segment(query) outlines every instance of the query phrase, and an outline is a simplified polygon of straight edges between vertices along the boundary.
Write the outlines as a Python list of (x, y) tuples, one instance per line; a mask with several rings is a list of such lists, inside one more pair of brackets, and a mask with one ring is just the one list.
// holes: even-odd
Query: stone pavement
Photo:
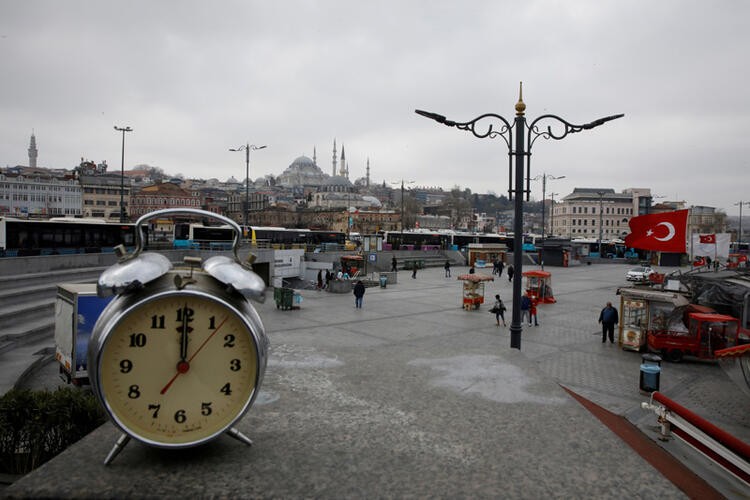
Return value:
[[(495, 326), (494, 315), (487, 313), (494, 293), (499, 293), (510, 309), (511, 286), (505, 277), (487, 284), (487, 302), (478, 312), (461, 309), (461, 284), (454, 277), (466, 269), (453, 268), (453, 278), (444, 278), (442, 268), (420, 270), (416, 280), (403, 270), (396, 286), (366, 289), (363, 309), (354, 309), (354, 296), (304, 290), (300, 310), (278, 311), (272, 300), (257, 306), (271, 342), (268, 366), (259, 399), (236, 427), (255, 441), (251, 448), (225, 436), (198, 448), (175, 451), (153, 449), (132, 441), (109, 467), (101, 464), (119, 434), (111, 424), (106, 424), (2, 493), (14, 497), (193, 497), (330, 498), (433, 497), (443, 498), (640, 497), (685, 498), (684, 494), (563, 390), (560, 384), (627, 419), (655, 437), (656, 416), (638, 407), (647, 398), (638, 392), (640, 355), (600, 342), (598, 312), (607, 300), (619, 305), (616, 288), (625, 285), (626, 266), (615, 264), (551, 269), (557, 304), (539, 305), (539, 327), (523, 327), (521, 350), (510, 349), (509, 329)], [(750, 404), (713, 363), (662, 364), (661, 391), (746, 441), (750, 440)], [(706, 464), (690, 464), (720, 490), (720, 480), (703, 474)], [(732, 485), (720, 491), (732, 497)]]

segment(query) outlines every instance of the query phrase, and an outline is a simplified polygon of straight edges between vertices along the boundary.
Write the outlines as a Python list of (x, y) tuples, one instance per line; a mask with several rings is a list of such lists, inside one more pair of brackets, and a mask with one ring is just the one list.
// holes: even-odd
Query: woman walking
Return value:
[(499, 295), (495, 295), (495, 303), (490, 311), (495, 313), (496, 319), (496, 325), (498, 326), (500, 325), (500, 321), (502, 318), (503, 326), (507, 326), (504, 317), (504, 312), (506, 311), (506, 307), (501, 299)]

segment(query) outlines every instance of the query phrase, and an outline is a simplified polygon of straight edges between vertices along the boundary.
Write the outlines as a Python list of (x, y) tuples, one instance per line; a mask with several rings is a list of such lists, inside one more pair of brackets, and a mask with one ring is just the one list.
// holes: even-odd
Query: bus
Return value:
[(174, 233), (173, 244), (174, 248), (183, 249), (193, 249), (226, 250), (232, 249), (235, 233), (234, 229), (229, 225), (215, 226), (205, 225), (201, 223), (190, 223), (178, 222), (174, 224)]
[(60, 217), (47, 220), (34, 220), (0, 217), (0, 257), (51, 255), (89, 253), (112, 253), (115, 247), (122, 244), (130, 251), (135, 247), (135, 223), (113, 223), (100, 219)]
[(462, 251), (471, 243), (484, 243), (505, 244), (511, 251), (513, 247), (513, 237), (494, 233), (478, 233), (447, 230), (439, 230), (435, 231), (423, 229), (418, 230), (392, 231), (380, 232), (383, 236), (383, 242), (395, 249), (425, 250), (442, 249), (452, 249)]
[(266, 246), (279, 249), (302, 248), (308, 251), (342, 250), (346, 242), (346, 234), (342, 232), (329, 230), (314, 230), (303, 228), (293, 228), (250, 226), (247, 230), (248, 237), (253, 245), (260, 247)]
[(603, 257), (604, 258), (618, 258), (637, 259), (639, 255), (636, 250), (626, 247), (623, 240), (617, 240), (601, 241), (601, 252), (600, 249), (600, 244), (597, 239), (589, 238), (572, 239), (570, 242), (582, 245), (588, 250), (588, 256), (595, 258)]

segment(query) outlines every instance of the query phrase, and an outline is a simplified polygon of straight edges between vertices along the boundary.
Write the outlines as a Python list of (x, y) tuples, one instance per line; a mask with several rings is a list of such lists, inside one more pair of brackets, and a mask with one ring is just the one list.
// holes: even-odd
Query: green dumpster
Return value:
[(287, 310), (292, 309), (293, 303), (294, 290), (290, 288), (274, 288), (274, 299), (277, 307), (283, 310)]

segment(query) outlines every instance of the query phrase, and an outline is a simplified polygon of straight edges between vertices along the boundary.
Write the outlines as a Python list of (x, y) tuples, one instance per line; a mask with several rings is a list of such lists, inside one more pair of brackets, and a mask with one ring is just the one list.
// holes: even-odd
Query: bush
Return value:
[(106, 418), (97, 400), (90, 392), (75, 388), (66, 387), (53, 391), (11, 390), (0, 398), (0, 472), (11, 474), (25, 474), (49, 460), (102, 424)]

